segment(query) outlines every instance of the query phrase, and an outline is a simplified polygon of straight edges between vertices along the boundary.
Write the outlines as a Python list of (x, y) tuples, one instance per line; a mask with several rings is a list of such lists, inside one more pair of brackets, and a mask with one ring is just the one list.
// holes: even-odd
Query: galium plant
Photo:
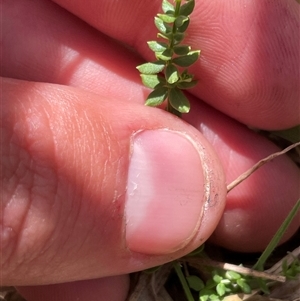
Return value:
[[(218, 268), (211, 269), (210, 277), (205, 283), (202, 279), (195, 275), (184, 275), (182, 268), (179, 261), (175, 261), (174, 268), (183, 288), (187, 301), (196, 301), (192, 294), (192, 290), (199, 293), (197, 300), (202, 301), (221, 301), (224, 297), (239, 293), (250, 294), (254, 290), (259, 290), (266, 294), (270, 294), (269, 287), (271, 285), (275, 282), (261, 277), (259, 273), (255, 273), (255, 271), (263, 271), (265, 263), (274, 250), (291, 223), (296, 216), (300, 209), (300, 199), (299, 199), (283, 222), (266, 248), (252, 268), (253, 275), (247, 274), (243, 274), (239, 272)], [(282, 262), (282, 275), (288, 279), (296, 279), (296, 276), (300, 274), (300, 262), (298, 258), (295, 258), (289, 265), (286, 260)], [(189, 256), (207, 257), (202, 246), (198, 252), (192, 252)]]
[(190, 109), (190, 104), (187, 98), (181, 90), (194, 87), (197, 83), (193, 75), (189, 73), (187, 68), (196, 62), (200, 55), (200, 50), (196, 50), (192, 51), (190, 46), (180, 43), (184, 40), (185, 34), (190, 22), (190, 15), (194, 9), (195, 4), (195, 0), (174, 0), (174, 5), (166, 0), (162, 0), (162, 6), (163, 14), (158, 13), (154, 20), (154, 22), (159, 32), (156, 36), (162, 40), (158, 41), (149, 41), (148, 46), (155, 53), (156, 61), (145, 63), (136, 67), (141, 73), (142, 83), (153, 90), (147, 98), (145, 104), (149, 106), (158, 106), (167, 100), (166, 110), (174, 114), (179, 116), (183, 113), (188, 113)]

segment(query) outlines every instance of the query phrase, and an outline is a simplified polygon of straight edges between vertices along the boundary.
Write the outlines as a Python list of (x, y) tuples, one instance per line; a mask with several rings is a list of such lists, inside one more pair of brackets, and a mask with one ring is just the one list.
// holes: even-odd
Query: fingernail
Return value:
[(132, 142), (132, 149), (129, 167), (125, 207), (126, 225), (126, 240), (127, 246), (131, 251), (149, 254), (165, 254), (174, 252), (184, 247), (194, 236), (199, 228), (204, 204), (204, 175), (200, 155), (194, 142), (187, 136), (179, 132), (167, 130), (145, 130), (134, 135)]

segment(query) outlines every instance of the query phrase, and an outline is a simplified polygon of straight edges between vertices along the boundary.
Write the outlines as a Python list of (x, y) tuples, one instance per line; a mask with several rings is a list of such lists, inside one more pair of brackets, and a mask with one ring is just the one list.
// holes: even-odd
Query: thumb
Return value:
[(2, 118), (3, 171), (2, 176), (4, 196), (1, 235), (1, 268), (4, 285), (28, 285), (79, 280), (127, 273), (158, 265), (184, 255), (204, 242), (215, 229), (223, 211), (226, 192), (224, 176), (218, 159), (209, 144), (198, 131), (178, 118), (160, 110), (135, 104), (124, 106), (124, 102), (107, 99), (70, 87), (5, 79), (3, 83)]

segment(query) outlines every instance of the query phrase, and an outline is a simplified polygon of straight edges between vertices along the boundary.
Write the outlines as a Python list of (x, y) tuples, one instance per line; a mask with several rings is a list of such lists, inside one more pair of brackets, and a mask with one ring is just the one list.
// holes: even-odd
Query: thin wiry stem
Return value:
[(281, 151), (274, 153), (263, 159), (259, 161), (248, 170), (242, 174), (240, 176), (227, 186), (227, 193), (229, 193), (232, 189), (238, 185), (246, 179), (258, 169), (268, 162), (276, 158), (277, 157), (282, 155), (286, 153), (292, 149), (298, 146), (300, 146), (300, 142), (298, 142), (293, 144)]

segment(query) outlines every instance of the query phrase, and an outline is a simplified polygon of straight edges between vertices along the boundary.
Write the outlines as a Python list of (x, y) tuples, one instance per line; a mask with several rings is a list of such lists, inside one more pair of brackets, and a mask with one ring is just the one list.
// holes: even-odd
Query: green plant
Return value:
[(289, 265), (288, 266), (287, 260), (284, 260), (282, 263), (282, 272), (284, 276), (288, 279), (292, 279), (292, 280), (296, 279), (297, 275), (299, 275), (300, 273), (300, 261), (298, 258), (294, 258), (293, 262)]
[[(200, 54), (200, 50), (192, 51), (190, 46), (180, 43), (184, 40), (185, 34), (190, 22), (190, 17), (195, 5), (195, 0), (185, 0), (183, 5), (181, 0), (175, 0), (174, 5), (166, 0), (163, 0), (162, 5), (163, 14), (158, 13), (154, 20), (155, 25), (159, 31), (157, 37), (161, 38), (161, 41), (148, 41), (149, 48), (155, 53), (156, 61), (145, 63), (136, 67), (140, 71), (143, 84), (153, 90), (146, 99), (146, 105), (153, 106), (158, 106), (167, 100), (166, 110), (174, 114), (178, 115), (189, 112), (190, 108), (190, 104), (186, 96), (181, 90), (193, 87), (197, 84), (197, 80), (194, 80), (193, 75), (188, 72), (187, 68), (196, 62)], [(164, 76), (160, 73), (164, 71)]]
[[(210, 278), (205, 282), (196, 275), (184, 275), (179, 262), (175, 263), (174, 267), (186, 295), (188, 301), (195, 301), (192, 294), (191, 290), (195, 291), (199, 293), (198, 301), (217, 301), (221, 300), (226, 296), (239, 293), (249, 294), (254, 289), (258, 289), (267, 294), (269, 293), (269, 286), (272, 282), (267, 279), (260, 278), (260, 273), (254, 270), (263, 271), (264, 264), (275, 248), (292, 221), (296, 216), (300, 209), (300, 199), (299, 199), (275, 234), (271, 241), (252, 268), (253, 274), (241, 273), (219, 268), (213, 268), (209, 267), (210, 273)], [(295, 279), (296, 276), (300, 274), (300, 262), (298, 258), (295, 258), (289, 266), (286, 261), (283, 261), (282, 266), (282, 274), (289, 279)], [(195, 252), (193, 256), (205, 257), (202, 247), (199, 252)]]

